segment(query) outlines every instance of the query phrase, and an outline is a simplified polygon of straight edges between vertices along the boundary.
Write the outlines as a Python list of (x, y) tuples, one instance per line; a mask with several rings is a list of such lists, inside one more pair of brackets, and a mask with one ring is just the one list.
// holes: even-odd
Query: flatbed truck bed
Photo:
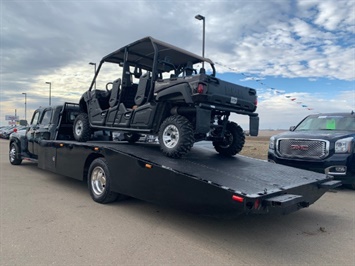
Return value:
[(275, 164), (260, 160), (242, 156), (226, 157), (219, 155), (200, 145), (196, 145), (188, 156), (178, 160), (169, 158), (161, 154), (159, 145), (146, 143), (127, 144), (126, 142), (104, 141), (95, 141), (82, 143), (74, 141), (51, 141), (41, 140), (39, 144), (38, 167), (49, 171), (81, 180), (86, 180), (90, 174), (90, 165), (98, 158), (104, 158), (110, 174), (110, 191), (155, 203), (164, 204), (194, 212), (207, 213), (230, 213), (234, 214), (249, 213), (277, 213), (286, 214), (307, 207), (315, 202), (329, 189), (338, 186), (341, 182), (335, 181), (329, 176), (308, 171)]
[(140, 142), (133, 144), (122, 142), (112, 141), (112, 135), (103, 134), (96, 136), (96, 141), (82, 142), (75, 141), (73, 135), (73, 122), (79, 111), (78, 103), (63, 103), (65, 105), (41, 107), (34, 112), (31, 122), (26, 131), (15, 132), (10, 136), (9, 145), (9, 159), (11, 164), (18, 165), (25, 159), (36, 160), (39, 168), (87, 182), (90, 194), (94, 201), (101, 203), (108, 203), (124, 197), (124, 195), (159, 204), (165, 204), (195, 212), (206, 213), (229, 213), (233, 214), (248, 213), (279, 213), (286, 214), (307, 207), (315, 202), (328, 190), (341, 184), (339, 181), (333, 181), (331, 176), (271, 163), (241, 156), (227, 157), (216, 153), (202, 142), (197, 143), (190, 153), (180, 159), (173, 159), (163, 155), (158, 144)]

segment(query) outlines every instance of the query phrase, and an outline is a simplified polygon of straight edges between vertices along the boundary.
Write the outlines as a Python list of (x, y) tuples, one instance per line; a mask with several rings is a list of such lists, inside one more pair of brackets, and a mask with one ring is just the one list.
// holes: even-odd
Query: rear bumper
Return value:
[(258, 114), (251, 111), (246, 110), (237, 108), (232, 106), (226, 106), (218, 104), (210, 103), (198, 103), (199, 107), (206, 109), (223, 111), (230, 112), (238, 113), (239, 114), (246, 115), (254, 117), (257, 117), (258, 115)]
[(258, 135), (259, 127), (259, 120), (258, 113), (249, 112), (244, 110), (240, 110), (235, 108), (227, 107), (219, 105), (208, 104), (204, 103), (199, 103), (199, 108), (203, 110), (214, 110), (226, 112), (233, 112), (238, 114), (247, 115), (249, 116), (249, 132), (251, 136), (256, 136)]

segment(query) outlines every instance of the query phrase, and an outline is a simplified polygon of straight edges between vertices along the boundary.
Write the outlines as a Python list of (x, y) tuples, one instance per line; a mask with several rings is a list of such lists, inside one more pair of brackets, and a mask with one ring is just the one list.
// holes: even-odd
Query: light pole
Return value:
[[(90, 62), (89, 65), (94, 65), (94, 77), (96, 74), (96, 63)], [(95, 91), (96, 89), (96, 79), (94, 85)]]
[[(205, 17), (199, 14), (194, 17), (198, 20), (202, 20), (203, 22), (203, 36), (202, 51), (202, 57), (206, 56), (205, 55)], [(202, 68), (204, 68), (204, 62), (202, 62)]]
[(49, 106), (51, 106), (51, 82), (46, 82), (44, 83), (49, 84)]
[(25, 120), (27, 124), (27, 115), (26, 117), (27, 111), (27, 93), (23, 93), (21, 94), (25, 95)]

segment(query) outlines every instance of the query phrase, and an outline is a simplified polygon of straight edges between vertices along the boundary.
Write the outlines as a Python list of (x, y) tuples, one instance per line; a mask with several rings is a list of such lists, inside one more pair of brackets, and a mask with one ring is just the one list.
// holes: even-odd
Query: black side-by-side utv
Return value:
[[(169, 157), (178, 158), (188, 153), (195, 142), (203, 140), (211, 140), (215, 148), (220, 154), (228, 156), (235, 155), (242, 150), (245, 140), (243, 129), (236, 123), (229, 121), (229, 117), (232, 112), (250, 117), (250, 135), (254, 136), (258, 135), (259, 119), (256, 111), (257, 99), (256, 90), (251, 88), (239, 86), (216, 78), (216, 72), (212, 61), (151, 37), (147, 37), (127, 45), (104, 57), (100, 63), (90, 88), (82, 97), (80, 101), (80, 112), (74, 123), (74, 136), (77, 141), (85, 142), (89, 140), (93, 132), (99, 130), (122, 132), (126, 140), (131, 143), (137, 142), (142, 134), (157, 135), (162, 152)], [(115, 81), (106, 83), (106, 90), (96, 89), (96, 80), (103, 65), (109, 63), (119, 66)], [(202, 67), (197, 71), (198, 65)], [(204, 68), (205, 63), (209, 68)]]

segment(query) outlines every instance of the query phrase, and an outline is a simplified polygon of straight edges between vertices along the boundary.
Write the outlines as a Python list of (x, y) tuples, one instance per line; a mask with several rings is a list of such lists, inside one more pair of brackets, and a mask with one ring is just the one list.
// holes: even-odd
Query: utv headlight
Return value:
[(275, 138), (276, 137), (272, 136), (269, 141), (269, 149), (274, 150), (275, 146)]
[(354, 138), (351, 137), (347, 138), (341, 139), (335, 142), (335, 153), (350, 153), (351, 151), (351, 144), (353, 139)]

